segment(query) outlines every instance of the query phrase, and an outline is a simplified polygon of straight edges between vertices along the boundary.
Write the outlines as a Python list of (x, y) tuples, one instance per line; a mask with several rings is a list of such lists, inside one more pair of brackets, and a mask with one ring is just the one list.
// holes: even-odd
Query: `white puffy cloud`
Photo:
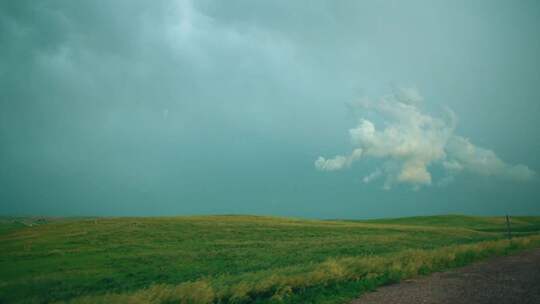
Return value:
[(378, 178), (382, 175), (382, 170), (378, 168), (373, 172), (363, 178), (362, 181), (365, 183), (369, 183)]
[(501, 160), (493, 151), (473, 145), (468, 139), (460, 136), (453, 136), (448, 143), (447, 148), (450, 161), (445, 163), (447, 167), (451, 164), (449, 169), (456, 170), (456, 166), (460, 170), (467, 170), (481, 175), (490, 176), (499, 176), (505, 178), (516, 180), (526, 180), (530, 179), (534, 176), (535, 172), (523, 165), (510, 165)]
[[(501, 160), (493, 151), (473, 145), (468, 139), (454, 134), (456, 122), (455, 114), (449, 109), (445, 109), (445, 118), (436, 117), (422, 112), (419, 104), (424, 100), (416, 88), (399, 88), (391, 95), (385, 96), (374, 102), (368, 99), (364, 99), (352, 105), (356, 113), (361, 113), (358, 125), (349, 130), (350, 141), (356, 148), (350, 156), (339, 156), (329, 159), (320, 156), (315, 162), (316, 169), (328, 171), (339, 170), (350, 167), (354, 161), (365, 158), (383, 159), (386, 163), (383, 170), (379, 169), (362, 179), (366, 183), (382, 175), (386, 175), (385, 188), (389, 188), (396, 183), (407, 183), (417, 188), (423, 185), (430, 185), (434, 181), (428, 167), (434, 164), (439, 164), (446, 170), (448, 175), (441, 184), (454, 179), (452, 177), (462, 171), (466, 171), (487, 176), (495, 176), (515, 180), (529, 180), (535, 175), (534, 171), (523, 165), (510, 165)], [(369, 120), (364, 117), (377, 117), (377, 125), (373, 120)]]
[(423, 102), (424, 98), (421, 95), (416, 87), (399, 87), (397, 88), (396, 88), (394, 93), (397, 100), (403, 103), (413, 105), (419, 105)]
[(326, 159), (323, 157), (319, 157), (315, 162), (315, 167), (320, 170), (325, 171), (333, 171), (342, 169), (350, 166), (354, 160), (359, 159), (362, 154), (362, 149), (356, 149), (348, 156), (344, 156), (338, 155), (331, 159)]

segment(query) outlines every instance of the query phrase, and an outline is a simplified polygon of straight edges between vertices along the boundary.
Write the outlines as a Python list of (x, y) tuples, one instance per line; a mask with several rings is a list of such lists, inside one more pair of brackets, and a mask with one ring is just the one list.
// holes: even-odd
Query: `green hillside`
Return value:
[(505, 219), (456, 216), (442, 216), (363, 221), (329, 221), (251, 216), (205, 216), (197, 217), (120, 218), (32, 220), (3, 218), (0, 222), (0, 303), (44, 303), (63, 301), (79, 303), (114, 302), (137, 303), (255, 303), (284, 302), (343, 303), (363, 290), (410, 276), (462, 265), (477, 259), (540, 245), (540, 238), (536, 235), (540, 222), (540, 217), (520, 217), (512, 219), (515, 231), (527, 232), (528, 237), (516, 238), (512, 243), (504, 240)]
[[(475, 216), (453, 215), (439, 215), (437, 216), (422, 216), (401, 218), (383, 219), (367, 220), (362, 222), (371, 223), (409, 225), (438, 227), (461, 227), (481, 231), (506, 232), (506, 221), (505, 217), (483, 217)], [(517, 233), (540, 232), (540, 217), (533, 217), (520, 216), (516, 217), (510, 217), (511, 228), (512, 232)]]

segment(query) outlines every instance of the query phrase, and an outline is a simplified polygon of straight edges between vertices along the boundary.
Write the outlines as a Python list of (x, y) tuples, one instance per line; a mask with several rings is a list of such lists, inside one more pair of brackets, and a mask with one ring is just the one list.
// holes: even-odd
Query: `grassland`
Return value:
[(516, 217), (512, 219), (516, 238), (511, 242), (504, 239), (505, 226), (502, 218), (443, 216), (363, 221), (328, 221), (246, 216), (207, 216), (203, 217), (103, 218), (39, 220), (0, 218), (0, 303), (299, 303), (345, 303), (363, 291), (407, 277), (460, 266), (485, 257), (506, 254), (518, 250), (540, 246), (540, 217)]

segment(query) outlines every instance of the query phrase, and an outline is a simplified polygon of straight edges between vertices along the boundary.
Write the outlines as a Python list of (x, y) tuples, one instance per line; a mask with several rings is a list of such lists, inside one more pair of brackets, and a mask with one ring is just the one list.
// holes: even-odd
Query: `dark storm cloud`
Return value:
[[(390, 205), (404, 193), (387, 196), (357, 182), (349, 176), (324, 176), (312, 169), (312, 160), (319, 155), (332, 155), (348, 148), (342, 132), (356, 122), (344, 105), (364, 94), (386, 93), (390, 83), (396, 82), (417, 85), (433, 103), (425, 107), (452, 106), (460, 118), (461, 132), (479, 140), (478, 144), (495, 151), (511, 163), (525, 163), (538, 172), (538, 161), (529, 156), (540, 152), (536, 133), (539, 92), (535, 89), (540, 78), (536, 54), (540, 51), (538, 7), (533, 1), (514, 6), (504, 2), (447, 3), (380, 1), (369, 3), (353, 1), (256, 1), (3, 1), (0, 5), (0, 160), (0, 213), (114, 214), (241, 212), (339, 216), (347, 213), (329, 207), (326, 201), (337, 196), (343, 207), (358, 211), (358, 197), (366, 200), (363, 210), (380, 211), (367, 201), (385, 201)], [(522, 210), (527, 210), (538, 195), (533, 186), (524, 186)], [(355, 167), (367, 176), (375, 164)], [(425, 202), (439, 199), (441, 192), (424, 197)], [(447, 210), (442, 201), (431, 210)], [(448, 187), (446, 198), (460, 192)], [(512, 186), (499, 186), (498, 191), (509, 192)], [(482, 182), (471, 178), (471, 187)]]

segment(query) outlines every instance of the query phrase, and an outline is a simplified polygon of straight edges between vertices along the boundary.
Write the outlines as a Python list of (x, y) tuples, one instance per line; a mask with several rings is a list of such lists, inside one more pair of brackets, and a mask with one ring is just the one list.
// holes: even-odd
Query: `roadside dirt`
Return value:
[(377, 291), (365, 294), (350, 304), (476, 304), (486, 304), (490, 303), (503, 304), (509, 303), (526, 304), (540, 304), (540, 248), (510, 256), (495, 258), (443, 273), (436, 273), (429, 276), (406, 280), (398, 284), (381, 287)]

